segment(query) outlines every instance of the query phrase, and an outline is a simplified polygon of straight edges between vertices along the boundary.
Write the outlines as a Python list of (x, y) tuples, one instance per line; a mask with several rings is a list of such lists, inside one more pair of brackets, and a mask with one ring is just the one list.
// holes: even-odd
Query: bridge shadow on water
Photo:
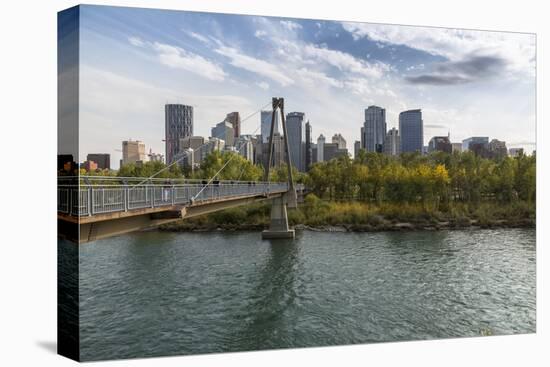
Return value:
[(251, 290), (249, 302), (243, 309), (243, 326), (228, 342), (227, 349), (232, 351), (243, 350), (256, 350), (291, 347), (293, 346), (288, 337), (288, 324), (285, 320), (286, 310), (293, 305), (296, 295), (294, 284), (296, 279), (297, 268), (300, 264), (299, 257), (299, 250), (295, 240), (278, 239), (276, 240), (263, 240), (269, 248), (269, 255), (258, 271), (259, 275), (258, 281)]

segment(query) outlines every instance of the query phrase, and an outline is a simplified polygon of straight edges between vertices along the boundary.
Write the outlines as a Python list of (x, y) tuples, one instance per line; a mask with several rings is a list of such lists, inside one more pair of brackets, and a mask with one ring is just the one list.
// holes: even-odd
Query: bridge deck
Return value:
[(79, 218), (81, 222), (93, 217), (116, 218), (129, 215), (153, 213), (170, 210), (176, 207), (203, 205), (210, 203), (239, 198), (262, 196), (285, 193), (289, 186), (285, 183), (241, 182), (223, 182), (208, 185), (201, 183), (169, 184), (151, 184), (135, 186), (127, 185), (102, 184), (88, 185), (58, 185), (57, 195), (58, 211), (59, 217), (69, 221)]

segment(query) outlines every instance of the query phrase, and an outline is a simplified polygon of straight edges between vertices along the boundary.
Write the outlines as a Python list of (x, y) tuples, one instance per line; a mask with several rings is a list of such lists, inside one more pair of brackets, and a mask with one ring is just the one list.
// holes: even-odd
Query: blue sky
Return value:
[[(130, 138), (144, 141), (148, 150), (164, 153), (164, 103), (183, 103), (195, 106), (195, 135), (209, 136), (211, 127), (222, 120), (228, 112), (237, 111), (244, 117), (270, 102), (272, 96), (285, 96), (285, 112), (298, 111), (305, 112), (313, 127), (313, 136), (343, 134), (352, 152), (353, 140), (358, 140), (365, 108), (374, 103), (387, 109), (388, 129), (397, 125), (399, 111), (422, 107), (425, 127), (425, 144), (433, 135), (446, 135), (450, 130), (452, 142), (479, 135), (505, 140), (509, 147), (520, 146), (532, 151), (535, 140), (535, 35), (527, 34), (357, 23), (97, 6), (83, 6), (81, 10), (80, 59), (80, 159), (90, 152), (109, 152), (116, 166), (122, 141)], [(259, 114), (243, 124), (243, 133), (251, 133), (259, 127)]]

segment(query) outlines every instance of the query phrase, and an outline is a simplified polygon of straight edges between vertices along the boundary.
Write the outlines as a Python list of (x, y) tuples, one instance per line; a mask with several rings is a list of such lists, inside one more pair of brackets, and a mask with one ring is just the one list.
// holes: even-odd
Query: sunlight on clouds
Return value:
[(500, 57), (507, 61), (509, 72), (524, 73), (534, 76), (535, 61), (534, 57), (536, 45), (534, 35), (521, 33), (481, 31), (457, 29), (411, 26), (343, 22), (342, 26), (357, 40), (366, 37), (374, 41), (405, 46), (423, 51), (433, 55), (442, 56), (452, 61), (458, 61), (469, 55), (492, 55)]
[(281, 20), (280, 23), (283, 27), (291, 31), (294, 31), (298, 29), (301, 29), (302, 27), (301, 25), (295, 22), (287, 20)]
[(230, 59), (230, 64), (234, 66), (269, 78), (283, 86), (293, 85), (294, 81), (290, 78), (277, 66), (266, 61), (249, 56), (238, 51), (237, 49), (225, 46), (223, 46), (214, 51)]
[(193, 53), (182, 48), (158, 42), (146, 42), (136, 37), (129, 37), (128, 40), (132, 45), (139, 47), (148, 47), (157, 53), (157, 56), (161, 64), (168, 66), (172, 68), (181, 69), (201, 76), (214, 81), (223, 81), (227, 75), (220, 66), (199, 55)]
[(267, 82), (261, 81), (262, 82), (257, 82), (256, 85), (260, 87), (260, 88), (264, 90), (268, 90), (269, 88), (269, 84)]
[(140, 47), (144, 47), (145, 45), (145, 44), (140, 38), (136, 37), (129, 37), (128, 40), (133, 46)]
[(190, 31), (186, 33), (193, 38), (194, 38), (204, 43), (208, 43), (210, 42), (209, 39), (202, 35), (192, 31)]

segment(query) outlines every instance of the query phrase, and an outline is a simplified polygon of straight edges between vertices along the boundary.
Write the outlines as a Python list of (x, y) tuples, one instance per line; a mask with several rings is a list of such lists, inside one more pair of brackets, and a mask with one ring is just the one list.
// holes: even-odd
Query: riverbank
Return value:
[[(491, 202), (476, 204), (453, 203), (437, 210), (420, 205), (402, 204), (385, 204), (377, 205), (359, 202), (327, 202), (318, 200), (309, 200), (297, 209), (288, 210), (289, 223), (294, 229), (330, 232), (366, 232), (420, 230), (439, 230), (481, 228), (534, 228), (536, 223), (535, 206), (524, 202), (518, 202), (505, 205)], [(195, 231), (260, 231), (269, 227), (270, 203), (262, 203), (244, 207), (239, 207), (198, 217), (186, 219), (161, 226), (159, 230), (176, 232)]]

